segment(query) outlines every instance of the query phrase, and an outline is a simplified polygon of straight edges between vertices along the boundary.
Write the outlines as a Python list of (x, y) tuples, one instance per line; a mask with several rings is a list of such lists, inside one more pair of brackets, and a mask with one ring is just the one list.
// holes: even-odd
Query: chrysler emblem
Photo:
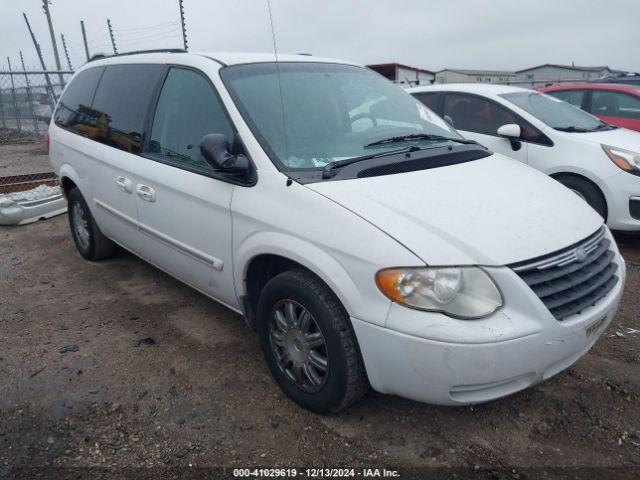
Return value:
[(584, 262), (587, 257), (587, 254), (584, 248), (585, 247), (580, 247), (576, 249), (575, 254), (576, 260), (581, 263)]

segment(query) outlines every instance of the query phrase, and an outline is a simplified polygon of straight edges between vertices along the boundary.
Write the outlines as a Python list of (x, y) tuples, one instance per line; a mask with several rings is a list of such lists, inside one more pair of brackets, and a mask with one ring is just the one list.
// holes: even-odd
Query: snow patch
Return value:
[(15, 202), (22, 201), (31, 201), (38, 200), (50, 197), (61, 193), (60, 186), (55, 186), (41, 185), (33, 189), (10, 193), (6, 194), (6, 197)]

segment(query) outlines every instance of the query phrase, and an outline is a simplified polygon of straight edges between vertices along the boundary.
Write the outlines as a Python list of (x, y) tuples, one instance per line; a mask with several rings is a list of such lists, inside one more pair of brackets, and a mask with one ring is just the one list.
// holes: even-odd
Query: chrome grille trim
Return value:
[(524, 281), (559, 322), (572, 315), (581, 313), (595, 304), (612, 290), (618, 282), (616, 258), (615, 252), (611, 248), (611, 240), (605, 237), (606, 229), (603, 225), (599, 230), (582, 241), (560, 251), (535, 259), (511, 265), (512, 270)]
[(603, 225), (597, 232), (593, 234), (584, 241), (564, 252), (556, 254), (552, 254), (552, 256), (530, 263), (513, 265), (512, 269), (517, 272), (535, 269), (545, 269), (557, 266), (564, 266), (570, 264), (578, 259), (576, 253), (581, 247), (586, 255), (595, 250), (600, 242), (604, 238), (605, 232), (605, 228)]

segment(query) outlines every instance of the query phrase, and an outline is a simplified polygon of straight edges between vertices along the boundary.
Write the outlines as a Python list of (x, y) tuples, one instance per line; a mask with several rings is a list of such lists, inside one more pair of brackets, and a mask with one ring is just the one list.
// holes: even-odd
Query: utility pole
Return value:
[(107, 23), (110, 37), (114, 54), (118, 54), (112, 27), (110, 19), (107, 19)]
[(67, 62), (70, 71), (73, 71), (73, 69), (70, 58), (67, 46), (65, 39), (64, 34), (61, 34), (61, 39)]
[(82, 19), (80, 22), (84, 46), (86, 57), (87, 63), (90, 59), (90, 56), (87, 39), (84, 21)]
[[(47, 70), (42, 54), (40, 46), (38, 43), (32, 30), (26, 14), (23, 11), (23, 16), (25, 20), (28, 29), (36, 50), (43, 72)], [(56, 101), (55, 93), (53, 89), (49, 75), (45, 72), (45, 78), (47, 85), (48, 95), (50, 99), (50, 105), (55, 105)]]
[(182, 32), (184, 48), (185, 51), (188, 51), (188, 46), (186, 30), (185, 18), (184, 11), (183, 0), (179, 0), (179, 4), (181, 21)]
[[(47, 18), (48, 25), (51, 38), (53, 51), (57, 70), (60, 71), (62, 70), (61, 64), (58, 51), (56, 39), (52, 21), (49, 8), (49, 4), (50, 0), (42, 0), (43, 8), (45, 14)], [(62, 86), (64, 83), (63, 76), (59, 73), (59, 82)]]

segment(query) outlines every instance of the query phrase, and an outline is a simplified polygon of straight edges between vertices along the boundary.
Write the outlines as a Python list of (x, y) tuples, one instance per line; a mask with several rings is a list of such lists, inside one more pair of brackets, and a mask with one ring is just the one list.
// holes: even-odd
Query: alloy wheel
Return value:
[(83, 250), (88, 250), (90, 243), (90, 235), (88, 223), (83, 209), (79, 202), (74, 202), (72, 206), (72, 210), (73, 230), (76, 240)]
[(306, 392), (312, 393), (321, 389), (326, 382), (329, 371), (329, 364), (327, 348), (325, 339), (319, 326), (309, 311), (297, 302), (288, 299), (280, 301), (275, 305), (269, 318), (269, 340), (276, 361), (281, 371), (300, 388)]

